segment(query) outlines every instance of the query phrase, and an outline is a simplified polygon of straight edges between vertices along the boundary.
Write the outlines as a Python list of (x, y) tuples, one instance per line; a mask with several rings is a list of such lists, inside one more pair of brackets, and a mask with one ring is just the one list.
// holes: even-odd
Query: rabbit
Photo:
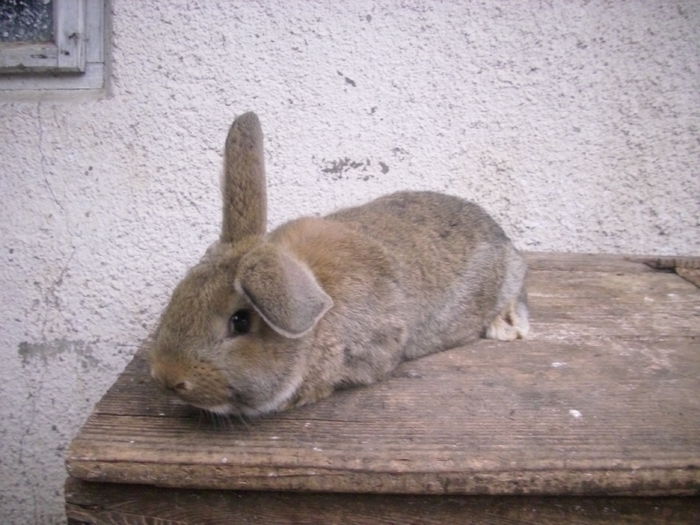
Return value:
[(337, 388), (375, 383), (390, 374), (400, 362), (472, 342), (482, 336), (503, 341), (526, 337), (529, 325), (525, 283), (526, 262), (493, 219), (480, 206), (457, 197), (431, 192), (399, 192), (323, 217), (297, 218), (266, 234), (267, 211), (262, 130), (257, 116), (250, 111), (234, 119), (225, 144), (222, 228), (220, 238), (177, 285), (157, 327), (149, 355), (152, 378), (184, 402), (215, 414), (253, 417), (315, 402), (330, 395)]

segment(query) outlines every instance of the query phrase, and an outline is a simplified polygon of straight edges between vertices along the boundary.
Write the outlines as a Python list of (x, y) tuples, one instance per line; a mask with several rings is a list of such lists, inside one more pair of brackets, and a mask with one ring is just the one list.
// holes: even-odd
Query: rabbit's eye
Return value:
[(231, 336), (235, 336), (247, 333), (250, 330), (251, 322), (250, 310), (243, 309), (235, 312), (231, 317), (229, 321), (229, 330)]

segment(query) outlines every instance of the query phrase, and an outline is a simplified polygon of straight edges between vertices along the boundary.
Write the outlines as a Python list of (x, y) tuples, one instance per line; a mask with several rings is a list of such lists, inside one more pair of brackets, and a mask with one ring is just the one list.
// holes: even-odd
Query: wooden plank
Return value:
[(80, 75), (51, 75), (33, 74), (3, 77), (0, 87), (0, 94), (6, 95), (8, 93), (15, 91), (35, 91), (39, 93), (46, 90), (91, 90), (104, 88), (105, 66), (101, 63), (87, 63), (85, 72)]
[(4, 73), (24, 73), (30, 71), (40, 72), (47, 71), (53, 71), (57, 68), (59, 50), (55, 43), (48, 42), (36, 43), (17, 42), (15, 43), (4, 43), (0, 44), (0, 69)]
[(486, 340), (403, 364), (388, 380), (376, 385), (344, 391), (316, 404), (254, 421), (212, 421), (184, 406), (172, 404), (154, 388), (142, 355), (138, 355), (102, 400), (72, 445), (66, 462), (71, 475), (86, 480), (196, 488), (426, 494), (495, 494), (648, 495), (697, 494), (700, 488), (700, 290), (672, 273), (612, 269), (616, 263), (611, 259), (611, 270), (533, 270), (530, 277), (533, 336), (528, 340), (505, 343)]
[(58, 70), (67, 72), (80, 73), (85, 72), (86, 58), (86, 11), (85, 0), (62, 0), (55, 8), (54, 14), (56, 18), (55, 25), (55, 38), (58, 49)]
[(641, 273), (651, 273), (655, 271), (644, 263), (647, 258), (635, 256), (629, 256), (602, 254), (565, 253), (535, 252), (524, 252), (529, 267), (534, 270), (587, 271), (609, 273), (622, 272)]
[(700, 269), (690, 268), (684, 268), (680, 267), (675, 270), (677, 274), (693, 284), (698, 287), (700, 287)]
[[(693, 286), (682, 279), (678, 279), (675, 273), (659, 271), (634, 273), (597, 272), (573, 270), (566, 271), (554, 270), (531, 270), (527, 280), (529, 295), (537, 297), (548, 296), (559, 297), (563, 299), (599, 299), (603, 301), (613, 300), (620, 303), (633, 303), (637, 305), (649, 302), (649, 298), (662, 302), (673, 302), (681, 300), (694, 302), (698, 300)], [(568, 304), (575, 304), (569, 300)]]
[(100, 404), (74, 442), (69, 459), (70, 474), (89, 480), (135, 482), (194, 487), (433, 493), (621, 493), (694, 492), (700, 485), (700, 398), (687, 393), (700, 391), (700, 359), (694, 338), (668, 339), (651, 348), (645, 340), (616, 341), (596, 340), (581, 344), (527, 341), (513, 343), (510, 348), (488, 341), (438, 354), (403, 365), (392, 378), (375, 386), (341, 392), (317, 404), (242, 425), (235, 421), (215, 426), (182, 406), (168, 404), (145, 377), (124, 375)]
[(182, 524), (207, 523), (211, 525), (236, 523), (285, 524), (340, 524), (347, 525), (373, 523), (382, 524), (409, 523), (437, 524), (456, 523), (488, 523), (492, 524), (535, 523), (543, 525), (610, 523), (621, 524), (694, 524), (700, 522), (700, 498), (575, 498), (456, 496), (448, 497), (391, 495), (311, 494), (241, 491), (167, 490), (144, 486), (88, 483), (69, 478), (65, 486), (67, 518), (76, 522), (123, 524), (164, 522)]
[(86, 11), (85, 17), (86, 49), (86, 62), (105, 63), (105, 44), (106, 22), (104, 1), (91, 1), (86, 3), (85, 9)]
[(650, 267), (659, 270), (671, 270), (696, 286), (700, 287), (700, 257), (685, 256), (683, 257), (648, 257), (637, 259), (640, 260)]
[(678, 268), (695, 269), (700, 269), (700, 257), (694, 256), (660, 256), (656, 257), (646, 257), (639, 259), (649, 266), (656, 269), (669, 269), (674, 270)]
[(659, 272), (634, 274), (630, 273), (602, 273), (583, 271), (535, 271), (528, 276), (529, 295), (532, 318), (532, 335), (533, 339), (567, 338), (578, 340), (584, 337), (637, 336), (653, 337), (667, 334), (700, 335), (700, 296), (694, 286), (672, 273)]

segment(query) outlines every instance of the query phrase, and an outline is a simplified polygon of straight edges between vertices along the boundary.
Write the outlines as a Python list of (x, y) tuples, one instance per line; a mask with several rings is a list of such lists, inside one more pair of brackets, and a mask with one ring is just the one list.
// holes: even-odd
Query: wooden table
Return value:
[(249, 422), (215, 422), (166, 400), (151, 382), (143, 356), (138, 354), (96, 407), (72, 443), (67, 458), (66, 508), (69, 521), (96, 523), (133, 523), (156, 518), (175, 523), (402, 523), (553, 523), (700, 523), (700, 296), (697, 260), (685, 259), (676, 274), (673, 260), (656, 261), (656, 267), (619, 256), (548, 254), (529, 254), (532, 334), (528, 340), (507, 343), (485, 340), (404, 364), (387, 380), (374, 386), (343, 391), (314, 405)]

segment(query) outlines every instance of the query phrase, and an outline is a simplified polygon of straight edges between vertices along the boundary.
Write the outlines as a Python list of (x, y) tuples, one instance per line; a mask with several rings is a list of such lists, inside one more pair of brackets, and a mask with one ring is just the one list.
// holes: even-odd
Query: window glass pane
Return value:
[(0, 0), (0, 42), (47, 42), (53, 40), (53, 0)]

